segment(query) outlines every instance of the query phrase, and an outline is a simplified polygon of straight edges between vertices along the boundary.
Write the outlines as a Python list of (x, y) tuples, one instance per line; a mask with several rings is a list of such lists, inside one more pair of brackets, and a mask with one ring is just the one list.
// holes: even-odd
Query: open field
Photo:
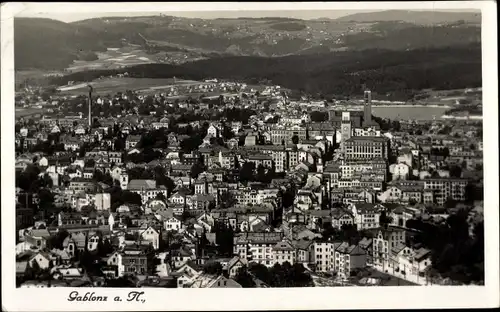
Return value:
[(21, 70), (15, 72), (15, 82), (16, 90), (18, 90), (25, 87), (24, 83), (27, 82), (28, 85), (35, 86), (45, 87), (49, 85), (50, 75), (64, 74), (64, 72), (60, 71), (35, 70), (34, 70)]
[(40, 108), (16, 108), (15, 111), (15, 116), (16, 118), (21, 117), (25, 117), (37, 114), (43, 113), (44, 111), (44, 109)]
[[(112, 94), (118, 92), (124, 92), (127, 90), (139, 91), (143, 92), (150, 91), (154, 91), (158, 92), (165, 89), (171, 88), (169, 87), (196, 84), (200, 84), (201, 82), (177, 79), (175, 83), (173, 78), (160, 78), (156, 79), (152, 78), (133, 78), (121, 77), (123, 78), (114, 77), (112, 78), (104, 78), (95, 80), (89, 84), (92, 85), (95, 94)], [(58, 87), (61, 95), (78, 95), (87, 93), (88, 91), (88, 83), (80, 83), (74, 85)]]
[(89, 70), (110, 69), (115, 69), (127, 66), (152, 63), (158, 62), (165, 57), (165, 53), (161, 52), (153, 55), (148, 54), (138, 46), (128, 46), (117, 48), (108, 48), (106, 52), (96, 52), (99, 59), (92, 61), (81, 61), (83, 60), (74, 61), (67, 69), (67, 71), (74, 72)]

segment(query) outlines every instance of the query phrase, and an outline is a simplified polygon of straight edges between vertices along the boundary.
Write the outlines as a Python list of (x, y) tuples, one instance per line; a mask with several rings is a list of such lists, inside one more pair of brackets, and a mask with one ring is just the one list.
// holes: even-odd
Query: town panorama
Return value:
[[(427, 35), (429, 26), (417, 21), (401, 22), (394, 11), (394, 21), (378, 22), (379, 16), (368, 22), (371, 13), (338, 19), (192, 19), (167, 16), (123, 18), (114, 17), (74, 22), (24, 18), (16, 19), (16, 118), (15, 127), (16, 165), (16, 266), (17, 288), (75, 287), (246, 288), (354, 286), (456, 285), (484, 284), (483, 169), (483, 143), (480, 42), (477, 50), (475, 15), (453, 18), (451, 13), (431, 26), (434, 36), (446, 35), (421, 51), (417, 37)], [(55, 44), (45, 53), (43, 41), (50, 42), (53, 29), (60, 29), (66, 45), (76, 44), (71, 53)], [(157, 28), (170, 34), (163, 39)], [(93, 46), (98, 39), (107, 47)]]

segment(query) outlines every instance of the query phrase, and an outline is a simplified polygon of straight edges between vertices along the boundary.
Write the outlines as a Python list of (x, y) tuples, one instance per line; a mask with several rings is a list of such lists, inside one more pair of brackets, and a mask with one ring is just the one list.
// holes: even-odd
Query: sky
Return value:
[(270, 2), (264, 3), (248, 2), (244, 3), (238, 2), (172, 3), (140, 3), (134, 2), (126, 3), (33, 3), (19, 4), (16, 17), (30, 17), (49, 18), (69, 22), (99, 17), (128, 17), (139, 16), (166, 15), (182, 17), (210, 19), (217, 18), (262, 17), (286, 17), (304, 19), (329, 18), (333, 19), (352, 14), (386, 10), (390, 9), (409, 10), (453, 11), (457, 12), (478, 11), (469, 9), (473, 7), (465, 1), (456, 3), (451, 7), (444, 6), (444, 2), (427, 2), (395, 2), (389, 3), (357, 2), (338, 3), (312, 2), (308, 3), (302, 2)]
[(160, 14), (180, 17), (208, 19), (221, 18), (256, 17), (284, 17), (305, 19), (328, 18), (336, 18), (356, 13), (369, 12), (373, 12), (368, 10), (357, 11), (343, 10), (315, 11), (302, 11), (210, 11), (198, 12), (194, 11), (180, 12), (117, 12), (83, 13), (67, 13), (63, 14), (53, 13), (37, 13), (19, 14), (18, 17), (34, 17), (49, 18), (66, 22), (72, 22), (87, 19), (101, 17), (122, 17), (145, 16), (160, 15)]

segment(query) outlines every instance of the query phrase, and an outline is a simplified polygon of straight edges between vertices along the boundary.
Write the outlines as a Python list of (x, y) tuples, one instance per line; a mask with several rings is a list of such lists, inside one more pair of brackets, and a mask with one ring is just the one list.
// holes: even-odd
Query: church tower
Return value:
[(352, 128), (350, 116), (350, 112), (342, 112), (341, 129), (341, 148), (343, 152), (344, 150), (345, 141), (351, 138), (352, 132)]
[(371, 91), (369, 90), (365, 90), (364, 93), (364, 119), (363, 124), (366, 126), (370, 126), (372, 123), (371, 119), (372, 115), (371, 102), (372, 101), (371, 96)]
[(128, 185), (129, 181), (129, 177), (127, 173), (126, 172), (122, 172), (120, 175), (120, 186), (122, 190), (127, 190)]
[(318, 160), (317, 166), (316, 164), (317, 170), (315, 170), (319, 173), (323, 173), (324, 169), (322, 159), (323, 158), (319, 157)]

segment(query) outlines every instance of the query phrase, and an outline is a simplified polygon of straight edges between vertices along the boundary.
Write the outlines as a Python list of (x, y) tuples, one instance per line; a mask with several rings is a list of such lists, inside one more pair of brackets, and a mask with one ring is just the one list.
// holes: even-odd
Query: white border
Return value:
[[(113, 3), (4, 3), (1, 8), (1, 81), (2, 111), (1, 134), (2, 161), (1, 182), (2, 198), (2, 309), (8, 311), (41, 311), (140, 310), (238, 310), (329, 309), (432, 308), (497, 307), (499, 303), (499, 271), (498, 144), (497, 35), (496, 4), (492, 1), (455, 2), (395, 2), (365, 3), (359, 2), (339, 3), (225, 3), (128, 3), (124, 6)], [(128, 290), (107, 288), (76, 289), (81, 293), (91, 291), (110, 297), (108, 302), (75, 303), (66, 301), (70, 288), (37, 290), (15, 288), (14, 239), (14, 153), (14, 122), (13, 16), (22, 12), (126, 12), (193, 11), (238, 10), (356, 10), (415, 9), (421, 10), (454, 9), (479, 8), (482, 12), (482, 28), (484, 127), (485, 242), (486, 257), (485, 266), (485, 286), (455, 287), (432, 286), (428, 287), (357, 287), (278, 289), (201, 289), (140, 289), (146, 292), (146, 303), (113, 302), (111, 298), (115, 295), (127, 296)]]

